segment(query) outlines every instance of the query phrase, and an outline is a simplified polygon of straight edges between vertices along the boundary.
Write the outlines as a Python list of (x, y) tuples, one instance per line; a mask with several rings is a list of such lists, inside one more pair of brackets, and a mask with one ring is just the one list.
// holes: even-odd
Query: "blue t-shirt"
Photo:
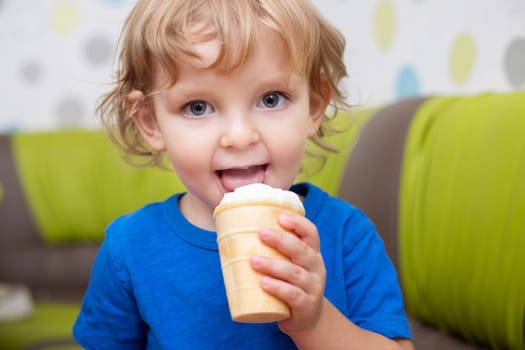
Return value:
[[(181, 194), (177, 194), (160, 203), (153, 203), (114, 221), (109, 227), (94, 264), (91, 278), (83, 303), (82, 309), (74, 327), (74, 335), (79, 344), (88, 349), (259, 349), (296, 349), (293, 341), (279, 330), (276, 323), (260, 324), (245, 324), (231, 321), (222, 276), (215, 233), (191, 225), (181, 213), (178, 205)], [(304, 196), (305, 215), (317, 226), (321, 241), (321, 250), (327, 273), (325, 296), (348, 318), (361, 327), (391, 337), (411, 338), (396, 274), (373, 224), (360, 210), (310, 184), (293, 185), (292, 190)]]

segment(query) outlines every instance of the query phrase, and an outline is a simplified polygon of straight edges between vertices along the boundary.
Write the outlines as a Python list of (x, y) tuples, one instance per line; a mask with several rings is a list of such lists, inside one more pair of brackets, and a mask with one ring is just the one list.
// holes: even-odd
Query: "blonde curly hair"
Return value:
[[(112, 140), (128, 155), (146, 157), (148, 165), (162, 165), (161, 155), (153, 153), (132, 120), (132, 116), (138, 106), (129, 107), (125, 98), (134, 90), (141, 90), (147, 97), (140, 103), (150, 103), (153, 95), (160, 91), (154, 89), (155, 66), (169, 74), (169, 85), (177, 81), (178, 63), (189, 57), (199, 58), (194, 49), (194, 43), (207, 39), (211, 32), (221, 44), (218, 57), (209, 67), (229, 71), (241, 66), (249, 57), (254, 39), (257, 25), (265, 25), (279, 34), (286, 48), (291, 67), (307, 79), (313, 92), (326, 96), (326, 81), (330, 90), (332, 113), (325, 115), (325, 119), (312, 141), (324, 150), (336, 151), (321, 141), (322, 137), (330, 130), (329, 123), (340, 109), (350, 109), (340, 83), (347, 73), (343, 59), (345, 40), (342, 34), (322, 17), (314, 6), (307, 0), (139, 0), (125, 22), (119, 43), (120, 50), (114, 88), (103, 97), (96, 109)], [(206, 24), (202, 31), (195, 30), (196, 24)]]

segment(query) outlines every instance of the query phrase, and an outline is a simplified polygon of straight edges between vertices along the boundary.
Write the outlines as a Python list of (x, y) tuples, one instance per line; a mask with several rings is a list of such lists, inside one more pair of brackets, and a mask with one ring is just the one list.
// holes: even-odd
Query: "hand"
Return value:
[(254, 269), (263, 275), (261, 283), (264, 290), (287, 303), (291, 310), (291, 317), (278, 323), (280, 328), (285, 333), (303, 332), (314, 328), (320, 319), (323, 302), (323, 297), (326, 280), (326, 269), (320, 251), (320, 240), (316, 226), (303, 216), (283, 214), (279, 218), (279, 223), (282, 227), (290, 232), (268, 228), (263, 228), (260, 233), (260, 239), (267, 245), (275, 248), (290, 259), (290, 261), (262, 256), (253, 256), (251, 262)]

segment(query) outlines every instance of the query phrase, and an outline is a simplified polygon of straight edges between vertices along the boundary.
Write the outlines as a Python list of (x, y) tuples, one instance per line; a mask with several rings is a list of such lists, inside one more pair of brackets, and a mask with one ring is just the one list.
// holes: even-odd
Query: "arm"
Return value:
[(311, 329), (288, 333), (292, 338), (298, 347), (303, 350), (314, 349), (353, 349), (357, 350), (362, 349), (385, 349), (414, 350), (411, 341), (406, 339), (390, 339), (376, 333), (362, 329), (350, 321), (343, 315), (325, 298), (323, 302), (322, 312), (318, 322), (315, 327)]
[(261, 240), (267, 244), (274, 247), (291, 258), (291, 262), (281, 261), (256, 256), (252, 261), (254, 268), (263, 274), (262, 285), (267, 292), (274, 295), (288, 303), (292, 311), (290, 318), (279, 323), (280, 329), (291, 337), (299, 348), (306, 349), (412, 349), (411, 341), (405, 339), (393, 340), (376, 333), (363, 329), (352, 322), (323, 296), (326, 279), (326, 273), (323, 261), (319, 249), (319, 237), (315, 225), (308, 220), (300, 216), (284, 216), (279, 219), (281, 225), (295, 234), (291, 234), (278, 230), (262, 229), (261, 234)]

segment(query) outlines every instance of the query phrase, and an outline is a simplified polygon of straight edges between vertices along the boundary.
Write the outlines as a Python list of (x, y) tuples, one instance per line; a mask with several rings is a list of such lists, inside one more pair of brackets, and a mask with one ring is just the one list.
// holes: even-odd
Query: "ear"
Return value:
[(137, 128), (144, 139), (154, 151), (161, 152), (165, 150), (165, 146), (164, 139), (155, 116), (155, 114), (152, 103), (145, 103), (146, 99), (143, 92), (135, 89), (126, 96), (126, 107), (128, 112)]
[(331, 99), (331, 93), (328, 80), (324, 77), (321, 77), (320, 92), (310, 91), (310, 101), (309, 105), (310, 111), (310, 116), (312, 123), (311, 129), (308, 135), (309, 137), (313, 137), (317, 132), (321, 125), (324, 120), (326, 110)]

